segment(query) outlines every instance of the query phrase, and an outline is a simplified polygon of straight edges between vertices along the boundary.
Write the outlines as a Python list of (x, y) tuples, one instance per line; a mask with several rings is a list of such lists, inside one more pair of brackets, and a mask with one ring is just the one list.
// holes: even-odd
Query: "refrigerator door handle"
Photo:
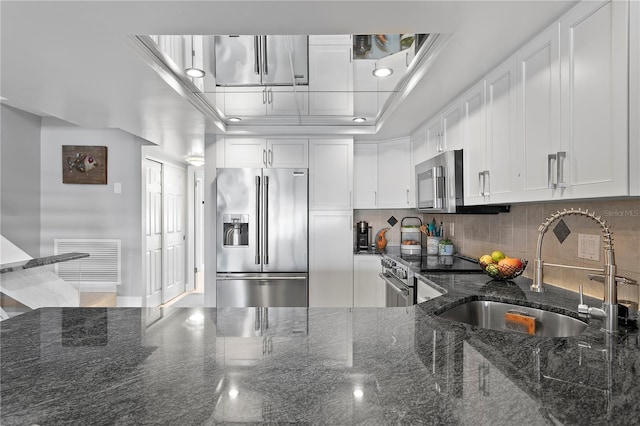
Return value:
[(267, 76), (269, 72), (268, 69), (267, 61), (268, 63), (267, 50), (267, 36), (265, 35), (266, 36), (261, 36), (262, 40), (263, 52), (262, 51), (263, 59), (262, 57), (263, 64), (262, 62), (263, 68), (263, 74)]
[(254, 36), (254, 49), (255, 53), (254, 64), (254, 73), (257, 75), (261, 74), (260, 73), (260, 67), (259, 63), (260, 59), (260, 47), (259, 40), (258, 36)]
[(256, 192), (256, 239), (255, 243), (256, 245), (255, 260), (255, 264), (260, 264), (260, 219), (259, 221), (260, 215), (260, 176), (255, 176)]
[(269, 260), (268, 245), (269, 240), (268, 236), (269, 224), (269, 190), (269, 177), (264, 175), (264, 197), (263, 195), (264, 203), (264, 243), (263, 256), (264, 264), (267, 265), (269, 264)]

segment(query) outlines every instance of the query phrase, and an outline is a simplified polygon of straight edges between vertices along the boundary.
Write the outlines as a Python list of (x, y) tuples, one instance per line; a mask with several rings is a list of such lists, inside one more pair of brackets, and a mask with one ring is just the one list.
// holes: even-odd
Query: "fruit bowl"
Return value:
[(485, 273), (495, 280), (511, 280), (521, 275), (524, 271), (528, 262), (524, 259), (519, 259), (520, 265), (516, 264), (519, 262), (512, 262), (515, 264), (510, 264), (506, 262), (502, 264), (494, 263), (488, 263), (481, 261), (479, 263)]

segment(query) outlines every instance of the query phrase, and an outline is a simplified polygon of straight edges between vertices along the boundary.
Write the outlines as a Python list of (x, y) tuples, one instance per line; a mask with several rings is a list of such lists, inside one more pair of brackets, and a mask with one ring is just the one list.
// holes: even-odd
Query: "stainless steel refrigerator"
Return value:
[(216, 220), (217, 242), (217, 307), (281, 307), (288, 306), (303, 307), (308, 306), (308, 169), (275, 169), (223, 168), (217, 170), (217, 216)]

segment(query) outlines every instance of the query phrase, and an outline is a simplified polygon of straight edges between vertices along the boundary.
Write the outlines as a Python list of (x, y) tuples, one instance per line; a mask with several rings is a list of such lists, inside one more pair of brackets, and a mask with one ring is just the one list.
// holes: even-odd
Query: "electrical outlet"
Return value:
[(455, 236), (454, 229), (454, 223), (450, 223), (450, 227), (449, 234), (450, 237), (454, 237)]
[(580, 258), (598, 261), (600, 260), (600, 239), (599, 235), (583, 234), (578, 234), (578, 257)]

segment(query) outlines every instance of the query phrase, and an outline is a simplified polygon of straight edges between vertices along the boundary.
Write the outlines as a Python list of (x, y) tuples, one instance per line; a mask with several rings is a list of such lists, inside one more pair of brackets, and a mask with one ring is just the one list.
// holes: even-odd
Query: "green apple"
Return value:
[(500, 251), (493, 251), (491, 255), (492, 258), (495, 263), (499, 263), (498, 262), (506, 257), (504, 253)]

